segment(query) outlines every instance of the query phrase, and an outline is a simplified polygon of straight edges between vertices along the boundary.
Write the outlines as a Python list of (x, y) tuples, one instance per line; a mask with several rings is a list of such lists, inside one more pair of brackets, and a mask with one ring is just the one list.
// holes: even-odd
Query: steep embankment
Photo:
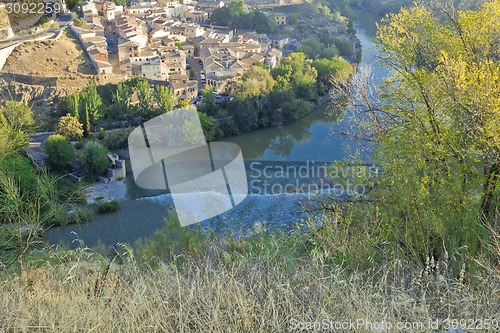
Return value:
[(77, 40), (66, 31), (57, 41), (48, 41), (26, 42), (19, 45), (9, 56), (4, 67), (0, 72), (0, 100), (13, 98), (24, 101), (31, 105), (37, 114), (46, 115), (56, 109), (59, 99), (76, 90), (82, 90), (87, 84), (88, 80), (94, 77), (95, 71)]
[(0, 40), (10, 37), (14, 34), (13, 33), (10, 20), (8, 15), (6, 9), (2, 7), (2, 5), (0, 2)]

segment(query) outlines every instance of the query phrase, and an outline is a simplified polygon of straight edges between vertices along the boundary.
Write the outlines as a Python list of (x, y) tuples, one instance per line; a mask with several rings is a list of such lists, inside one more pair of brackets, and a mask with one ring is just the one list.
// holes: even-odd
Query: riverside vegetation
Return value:
[[(45, 253), (32, 252), (34, 237), (24, 237), (15, 228), (5, 229), (6, 222), (41, 221), (56, 203), (46, 204), (46, 175), (36, 175), (29, 181), (0, 169), (1, 231), (0, 248), (16, 253), (9, 261), (2, 256), (0, 326), (5, 331), (91, 331), (174, 332), (273, 332), (290, 331), (296, 322), (351, 321), (422, 323), (398, 330), (404, 332), (430, 332), (428, 322), (438, 321), (439, 329), (446, 331), (452, 319), (465, 331), (497, 332), (494, 322), (500, 318), (500, 135), (500, 51), (497, 44), (500, 31), (500, 0), (477, 4), (465, 10), (442, 4), (418, 5), (387, 17), (379, 27), (377, 38), (383, 61), (395, 70), (382, 86), (373, 89), (364, 79), (370, 76), (358, 75), (352, 84), (360, 133), (355, 134), (373, 142), (376, 153), (373, 160), (385, 171), (378, 179), (357, 179), (371, 188), (367, 201), (334, 202), (311, 214), (311, 221), (297, 221), (296, 230), (288, 234), (267, 232), (256, 225), (253, 234), (241, 235), (237, 231), (224, 235), (202, 232), (198, 226), (181, 228), (173, 215), (165, 227), (151, 238), (132, 245), (118, 244), (112, 248), (86, 248), (83, 242), (77, 251), (45, 246)], [(7, 104), (0, 114), (0, 145), (3, 164), (22, 157), (22, 148), (26, 143), (24, 128), (32, 122), (9, 109)], [(21, 191), (24, 183), (45, 185)], [(373, 333), (372, 327), (365, 325), (355, 331)], [(321, 223), (312, 222), (315, 215)]]

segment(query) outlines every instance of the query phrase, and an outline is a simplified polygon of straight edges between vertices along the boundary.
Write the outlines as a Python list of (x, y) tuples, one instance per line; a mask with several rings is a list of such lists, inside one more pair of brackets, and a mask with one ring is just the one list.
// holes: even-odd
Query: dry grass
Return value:
[[(435, 263), (430, 262), (424, 270), (397, 262), (388, 264), (378, 271), (353, 272), (328, 263), (327, 254), (315, 250), (299, 254), (302, 250), (289, 248), (290, 243), (282, 237), (270, 237), (265, 240), (267, 245), (258, 245), (244, 252), (237, 242), (231, 250), (209, 244), (201, 257), (183, 255), (180, 259), (151, 268), (138, 263), (129, 255), (119, 264), (110, 264), (102, 257), (88, 250), (72, 252), (54, 252), (44, 259), (43, 265), (30, 262), (18, 273), (0, 272), (0, 330), (9, 332), (292, 332), (296, 321), (309, 322), (328, 320), (339, 322), (362, 319), (374, 322), (427, 322), (438, 318), (477, 319), (499, 319), (500, 278), (497, 271), (483, 278), (477, 275), (472, 283), (465, 272), (457, 279), (443, 276)], [(409, 332), (431, 332), (426, 326), (422, 329), (389, 330)], [(363, 325), (357, 332), (378, 332)]]
[(10, 27), (10, 22), (9, 18), (5, 9), (0, 9), (0, 29), (5, 28), (6, 28)]

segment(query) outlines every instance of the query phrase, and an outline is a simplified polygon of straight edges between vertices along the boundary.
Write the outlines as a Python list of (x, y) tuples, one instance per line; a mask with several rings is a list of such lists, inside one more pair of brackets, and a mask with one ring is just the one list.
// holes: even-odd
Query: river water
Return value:
[[(240, 145), (246, 163), (250, 195), (237, 207), (226, 213), (201, 224), (205, 227), (224, 232), (227, 228), (251, 232), (256, 228), (292, 228), (305, 217), (304, 206), (311, 205), (310, 197), (306, 194), (300, 195), (283, 192), (281, 185), (293, 184), (299, 187), (306, 183), (316, 185), (320, 176), (308, 173), (304, 175), (276, 173), (288, 167), (297, 170), (305, 166), (310, 170), (324, 166), (332, 162), (345, 160), (354, 154), (368, 156), (367, 152), (360, 142), (338, 133), (352, 125), (345, 118), (345, 111), (332, 105), (327, 105), (318, 108), (306, 117), (288, 125), (260, 130), (222, 140)], [(104, 215), (96, 214), (93, 222), (82, 225), (72, 225), (47, 232), (48, 241), (53, 244), (62, 243), (74, 247), (80, 244), (76, 239), (82, 241), (88, 246), (93, 246), (100, 242), (110, 245), (120, 242), (133, 242), (141, 238), (148, 238), (158, 229), (164, 226), (166, 220), (172, 212), (172, 200), (169, 194), (165, 194), (160, 191), (145, 191), (137, 187), (129, 173), (126, 180), (130, 199), (121, 203), (122, 209), (116, 213)], [(372, 40), (375, 32), (375, 20), (366, 13), (359, 13), (356, 29), (363, 48), (363, 55), (360, 66), (369, 65), (373, 70), (374, 81), (378, 81), (388, 72), (378, 64)], [(262, 176), (264, 169), (276, 175), (270, 181), (270, 186), (264, 186), (263, 179), (255, 177), (256, 173)]]

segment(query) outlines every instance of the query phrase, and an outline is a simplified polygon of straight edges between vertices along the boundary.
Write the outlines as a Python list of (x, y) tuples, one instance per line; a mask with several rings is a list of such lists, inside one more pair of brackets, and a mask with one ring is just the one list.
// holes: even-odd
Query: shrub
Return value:
[(75, 143), (74, 148), (78, 150), (80, 150), (84, 147), (85, 143), (86, 142), (80, 141), (79, 141)]
[(74, 149), (66, 138), (58, 134), (54, 134), (56, 135), (52, 135), (45, 141), (43, 150), (47, 154), (46, 161), (51, 168), (58, 170), (62, 170), (66, 168), (69, 162), (71, 162), (75, 157)]
[(117, 149), (126, 148), (128, 145), (128, 138), (133, 128), (127, 128), (125, 129), (112, 131), (110, 132), (105, 132), (102, 139), (101, 138), (101, 142), (106, 148), (111, 149)]
[(52, 225), (57, 226), (64, 226), (70, 224), (75, 224), (88, 223), (93, 220), (93, 212), (86, 208), (75, 207), (69, 211), (60, 211), (54, 215), (54, 219), (51, 222)]
[(118, 211), (121, 207), (119, 202), (115, 200), (113, 200), (109, 202), (105, 202), (101, 204), (99, 204), (98, 208), (98, 212), (101, 214), (113, 213)]
[(85, 19), (81, 18), (78, 18), (74, 20), (74, 25), (78, 27), (81, 27), (85, 25), (86, 23)]
[(85, 195), (81, 190), (80, 185), (65, 177), (57, 179), (56, 186), (58, 193), (58, 198), (61, 202), (72, 203), (86, 204), (87, 202)]
[(98, 142), (96, 141), (88, 141), (84, 146), (80, 154), (80, 165), (81, 169), (85, 172), (88, 177), (94, 178), (105, 173), (110, 165), (110, 161), (107, 155), (107, 149)]
[(222, 134), (222, 133), (217, 123), (212, 117), (204, 113), (198, 112), (199, 117), (200, 121), (205, 137), (207, 141), (214, 141), (220, 138)]
[(17, 242), (19, 238), (18, 233), (16, 228), (11, 225), (0, 225), (0, 251), (3, 254), (8, 252), (6, 251), (17, 250), (18, 246)]
[[(21, 194), (31, 191), (35, 189), (37, 184), (36, 174), (36, 170), (27, 158), (20, 156), (10, 156), (0, 160), (0, 169), (3, 174), (8, 177), (14, 180)], [(1, 185), (0, 190), (1, 192)]]
[(72, 219), (72, 223), (78, 223), (76, 224), (84, 223), (88, 223), (92, 221), (94, 217), (92, 211), (86, 208), (75, 208), (72, 213), (71, 215)]
[(67, 114), (59, 119), (58, 123), (56, 126), (56, 133), (61, 135), (65, 137), (66, 139), (71, 140), (80, 140), (83, 136), (83, 126), (76, 117), (72, 116), (71, 114)]

